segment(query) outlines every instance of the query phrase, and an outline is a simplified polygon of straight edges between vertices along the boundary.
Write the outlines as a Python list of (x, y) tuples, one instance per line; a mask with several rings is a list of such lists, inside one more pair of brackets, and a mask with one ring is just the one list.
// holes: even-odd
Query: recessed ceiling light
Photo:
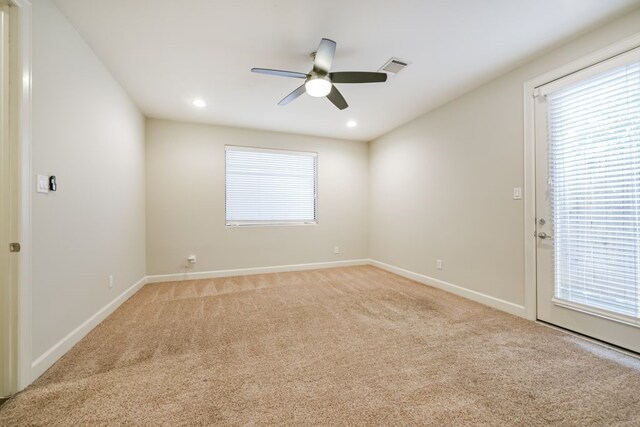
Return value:
[(206, 103), (204, 100), (200, 99), (196, 99), (192, 101), (192, 103), (195, 107), (202, 108), (206, 107)]
[(353, 128), (357, 126), (357, 122), (353, 120), (351, 120), (346, 123), (346, 127)]

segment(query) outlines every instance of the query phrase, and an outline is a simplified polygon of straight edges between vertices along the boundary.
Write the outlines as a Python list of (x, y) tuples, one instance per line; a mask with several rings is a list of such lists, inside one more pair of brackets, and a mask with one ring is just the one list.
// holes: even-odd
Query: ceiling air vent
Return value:
[(379, 71), (383, 71), (390, 74), (394, 75), (396, 74), (406, 67), (409, 63), (405, 61), (401, 60), (397, 58), (391, 58), (381, 67)]

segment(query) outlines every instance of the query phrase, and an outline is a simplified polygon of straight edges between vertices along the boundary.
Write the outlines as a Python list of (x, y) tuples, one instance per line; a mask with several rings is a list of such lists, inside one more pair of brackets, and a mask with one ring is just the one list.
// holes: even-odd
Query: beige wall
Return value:
[[(185, 272), (184, 265), (189, 254), (197, 255), (198, 262), (191, 271), (205, 271), (359, 259), (367, 257), (368, 143), (242, 129), (147, 119), (147, 273), (151, 275)], [(224, 210), (224, 144), (318, 152), (318, 209), (319, 221), (317, 225), (289, 226), (225, 227)], [(339, 245), (341, 253), (334, 256), (333, 247)]]
[[(32, 355), (35, 360), (145, 275), (144, 134), (144, 118), (136, 107), (79, 35), (49, 0), (34, 0), (33, 5), (33, 119), (32, 174), (55, 174), (58, 179), (58, 192), (44, 195), (32, 193), (33, 274), (32, 281)], [(115, 286), (109, 290), (107, 277), (114, 274)]]
[[(640, 30), (640, 11), (636, 11), (619, 20), (594, 31), (523, 66), (373, 141), (370, 147), (370, 213), (369, 256), (373, 259), (434, 278), (519, 305), (524, 305), (524, 279), (523, 200), (512, 200), (512, 188), (523, 186), (523, 82), (629, 36)], [(443, 259), (443, 270), (436, 270), (436, 259)]]

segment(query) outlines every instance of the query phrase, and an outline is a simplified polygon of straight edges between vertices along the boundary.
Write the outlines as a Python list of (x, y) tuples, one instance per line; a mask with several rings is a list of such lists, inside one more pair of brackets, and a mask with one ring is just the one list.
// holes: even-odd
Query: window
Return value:
[(634, 319), (640, 318), (640, 61), (630, 62), (548, 93), (549, 111), (550, 175), (555, 243), (555, 298), (567, 302), (603, 310)]
[(225, 146), (226, 204), (225, 208), (226, 226), (271, 224), (317, 224), (317, 153), (276, 150), (230, 146)]

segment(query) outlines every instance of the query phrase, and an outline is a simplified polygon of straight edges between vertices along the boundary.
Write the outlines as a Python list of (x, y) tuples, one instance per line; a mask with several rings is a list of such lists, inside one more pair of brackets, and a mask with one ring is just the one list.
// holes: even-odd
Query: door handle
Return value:
[(539, 238), (542, 239), (553, 239), (553, 236), (548, 235), (544, 232), (539, 232), (538, 235)]

